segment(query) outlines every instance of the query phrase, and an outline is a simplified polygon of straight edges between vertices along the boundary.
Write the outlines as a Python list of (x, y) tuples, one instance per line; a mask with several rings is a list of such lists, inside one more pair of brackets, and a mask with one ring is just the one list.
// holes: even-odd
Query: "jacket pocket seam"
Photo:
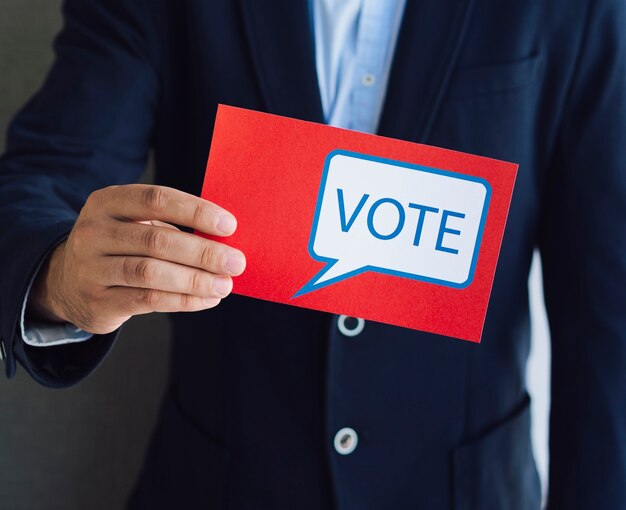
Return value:
[(471, 68), (457, 69), (450, 84), (447, 96), (449, 101), (460, 102), (480, 98), (490, 98), (501, 95), (510, 94), (524, 90), (533, 88), (537, 85), (539, 73), (542, 67), (543, 59), (541, 55), (535, 55), (527, 58), (509, 63)]
[(482, 434), (472, 438), (452, 450), (452, 470), (454, 510), (492, 510), (502, 508), (513, 510), (525, 510), (538, 507), (541, 498), (538, 474), (534, 463), (530, 433), (530, 397), (526, 393), (523, 399), (505, 419), (496, 423)]

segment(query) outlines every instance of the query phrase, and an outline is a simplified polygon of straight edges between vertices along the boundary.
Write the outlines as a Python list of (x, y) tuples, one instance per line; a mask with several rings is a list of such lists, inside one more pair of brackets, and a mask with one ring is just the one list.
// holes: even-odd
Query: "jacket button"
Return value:
[(356, 449), (358, 442), (358, 436), (355, 430), (351, 428), (346, 427), (339, 430), (336, 434), (334, 440), (334, 445), (335, 449), (339, 454), (343, 455), (347, 455), (352, 453)]
[(341, 315), (338, 319), (337, 326), (340, 332), (344, 335), (349, 337), (353, 337), (359, 335), (363, 331), (365, 324), (364, 319), (346, 316), (347, 315)]

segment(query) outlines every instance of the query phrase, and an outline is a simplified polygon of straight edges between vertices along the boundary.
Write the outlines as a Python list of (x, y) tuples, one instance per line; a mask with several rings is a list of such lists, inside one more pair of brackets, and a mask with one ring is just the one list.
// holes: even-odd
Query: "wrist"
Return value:
[(59, 294), (60, 288), (60, 279), (66, 242), (64, 241), (55, 248), (42, 265), (33, 283), (27, 305), (27, 313), (34, 319), (49, 322), (69, 322), (60, 304)]

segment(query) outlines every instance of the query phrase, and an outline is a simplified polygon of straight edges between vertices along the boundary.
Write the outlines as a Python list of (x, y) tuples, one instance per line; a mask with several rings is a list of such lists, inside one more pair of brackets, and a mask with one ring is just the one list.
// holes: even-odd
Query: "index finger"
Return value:
[(143, 221), (148, 220), (156, 220), (186, 226), (207, 234), (223, 236), (231, 235), (235, 231), (237, 224), (235, 217), (229, 212), (214, 203), (176, 189), (164, 186), (133, 184), (108, 188), (102, 191), (103, 206), (108, 214), (119, 219)]

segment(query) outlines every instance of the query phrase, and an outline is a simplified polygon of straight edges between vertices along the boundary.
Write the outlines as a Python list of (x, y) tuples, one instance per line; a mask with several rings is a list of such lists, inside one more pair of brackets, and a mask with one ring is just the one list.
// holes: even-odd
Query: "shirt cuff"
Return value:
[(26, 319), (26, 309), (31, 289), (35, 278), (29, 284), (23, 303), (20, 318), (20, 330), (22, 339), (26, 344), (36, 347), (43, 347), (60, 345), (85, 341), (93, 337), (93, 334), (87, 332), (69, 323), (57, 323), (37, 322)]

